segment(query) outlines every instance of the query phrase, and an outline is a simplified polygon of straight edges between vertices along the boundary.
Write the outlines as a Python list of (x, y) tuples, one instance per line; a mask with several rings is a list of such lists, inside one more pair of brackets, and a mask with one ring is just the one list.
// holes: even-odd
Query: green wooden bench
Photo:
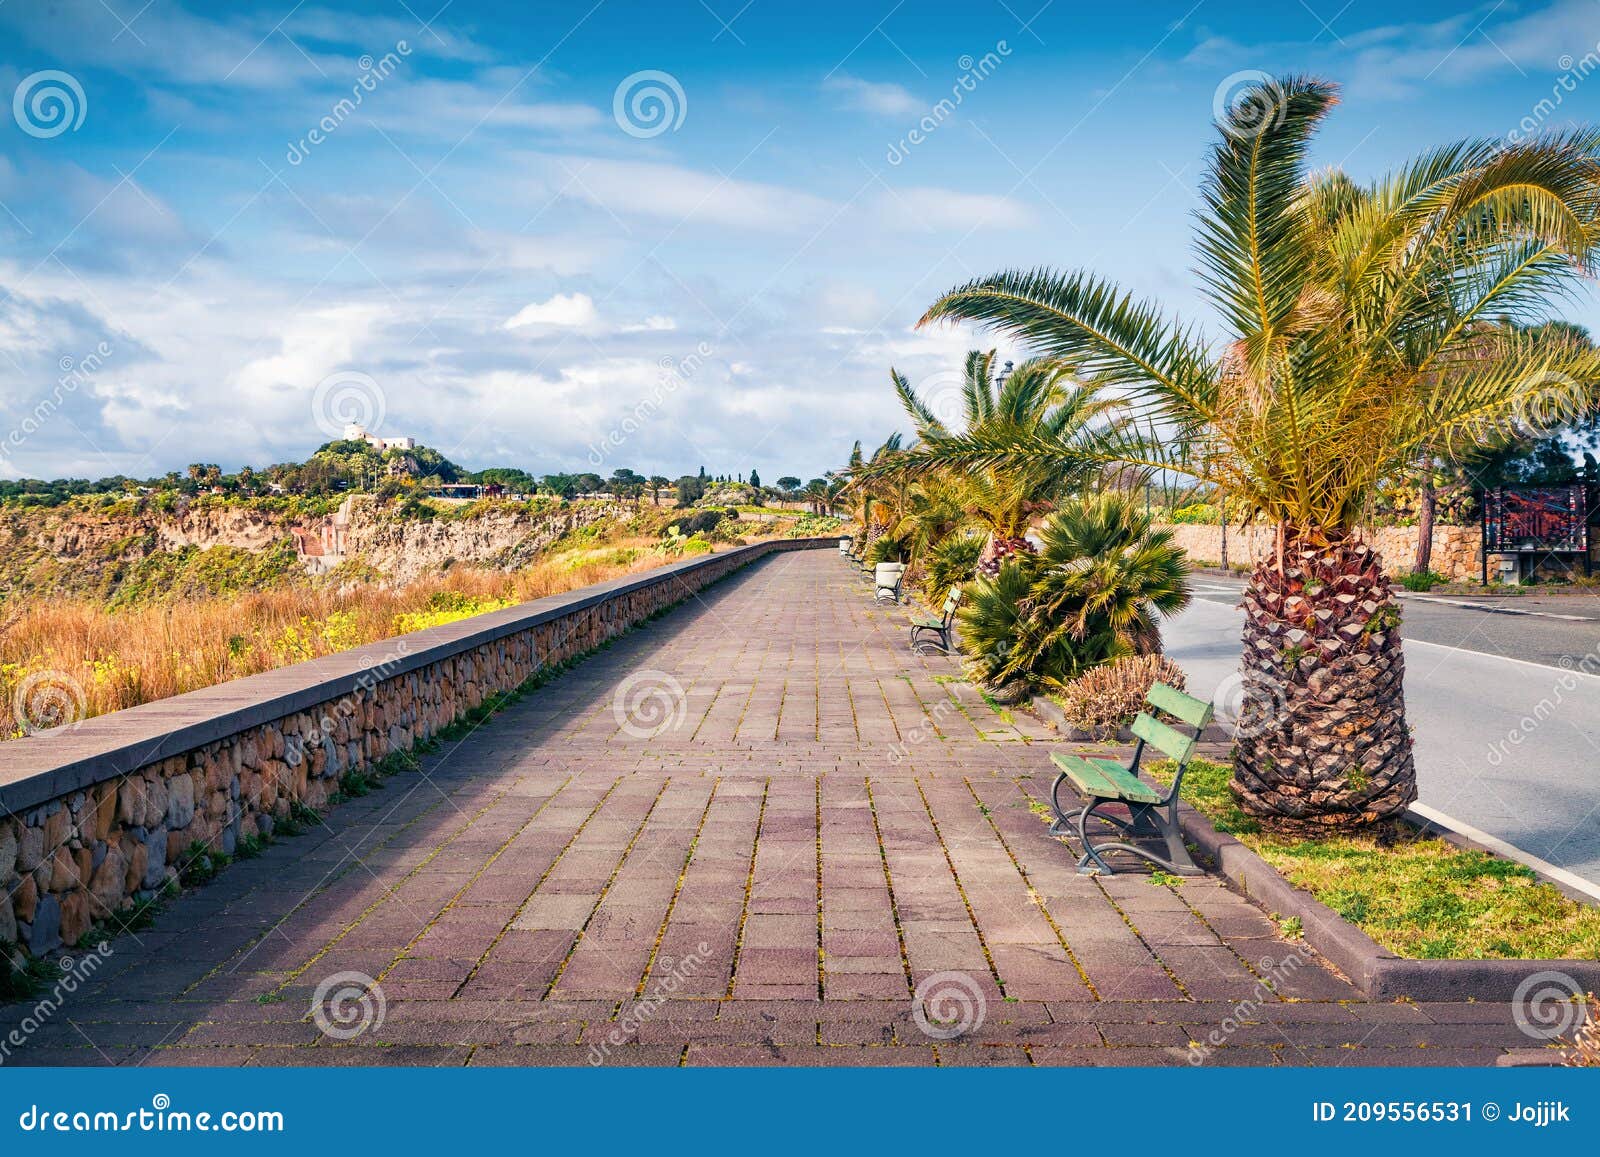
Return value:
[(936, 644), (923, 636), (931, 634), (938, 638), (937, 648), (948, 654), (953, 648), (952, 634), (955, 615), (962, 599), (962, 590), (958, 587), (952, 587), (942, 607), (940, 616), (914, 615), (909, 616), (911, 649), (917, 653), (925, 653), (925, 648), (933, 648)]
[[(1126, 769), (1118, 761), (1073, 755), (1051, 754), (1059, 772), (1050, 792), (1055, 819), (1049, 830), (1060, 836), (1075, 825), (1084, 851), (1078, 863), (1080, 873), (1116, 874), (1102, 854), (1109, 851), (1129, 852), (1174, 873), (1185, 876), (1202, 874), (1186, 849), (1176, 815), (1182, 778), (1200, 737), (1213, 715), (1213, 706), (1158, 682), (1151, 687), (1146, 702), (1193, 727), (1194, 735), (1186, 735), (1144, 711), (1139, 714), (1130, 728), (1138, 741), (1131, 760)], [(1086, 827), (1091, 817), (1110, 824), (1128, 837), (1161, 837), (1168, 853), (1164, 858), (1128, 842), (1120, 841), (1092, 844)], [(1164, 794), (1138, 777), (1140, 762), (1148, 746), (1175, 761), (1177, 766), (1171, 786)], [(1069, 780), (1084, 803), (1074, 819), (1062, 805), (1058, 792)], [(1123, 820), (1100, 810), (1113, 804), (1126, 807), (1129, 819)]]

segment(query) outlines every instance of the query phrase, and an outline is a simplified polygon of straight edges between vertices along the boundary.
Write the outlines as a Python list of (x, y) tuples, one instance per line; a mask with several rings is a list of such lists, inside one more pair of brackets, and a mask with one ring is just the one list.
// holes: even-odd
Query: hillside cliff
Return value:
[(343, 563), (357, 563), (399, 583), (460, 563), (503, 569), (523, 567), (564, 536), (602, 522), (629, 518), (629, 509), (609, 502), (558, 505), (495, 504), (450, 516), (418, 518), (358, 496), (330, 514), (283, 502), (193, 502), (165, 510), (124, 502), (100, 508), (74, 506), (43, 508), (0, 507), (0, 596), (90, 595), (115, 603), (134, 601), (147, 594), (223, 593), (331, 570)]

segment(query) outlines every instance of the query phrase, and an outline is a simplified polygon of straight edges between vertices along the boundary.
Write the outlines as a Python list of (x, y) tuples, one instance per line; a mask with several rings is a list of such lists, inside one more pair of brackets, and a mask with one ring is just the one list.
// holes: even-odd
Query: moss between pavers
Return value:
[[(1221, 831), (1242, 841), (1295, 885), (1355, 924), (1385, 948), (1406, 958), (1600, 959), (1600, 909), (1575, 902), (1522, 865), (1483, 852), (1460, 848), (1404, 825), (1371, 835), (1302, 840), (1271, 834), (1239, 809), (1229, 789), (1230, 767), (1197, 759), (1190, 762), (1181, 795)], [(1152, 777), (1170, 783), (1171, 763), (1151, 766)]]

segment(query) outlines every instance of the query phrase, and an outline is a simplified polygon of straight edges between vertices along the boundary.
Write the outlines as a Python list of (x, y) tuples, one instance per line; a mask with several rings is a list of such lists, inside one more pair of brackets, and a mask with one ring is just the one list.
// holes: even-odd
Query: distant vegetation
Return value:
[(278, 502), (290, 513), (324, 514), (346, 493), (367, 491), (385, 500), (419, 499), (447, 486), (480, 486), (494, 496), (573, 498), (596, 495), (688, 507), (708, 498), (722, 506), (736, 501), (754, 505), (768, 500), (817, 503), (817, 487), (827, 488), (821, 478), (804, 487), (794, 475), (780, 478), (775, 486), (764, 486), (755, 470), (747, 476), (707, 473), (705, 469), (674, 479), (661, 475), (642, 475), (629, 468), (616, 468), (608, 477), (592, 472), (534, 474), (516, 467), (494, 467), (470, 471), (430, 447), (382, 450), (362, 440), (336, 440), (323, 444), (304, 462), (289, 462), (226, 473), (216, 464), (193, 463), (186, 470), (143, 479), (117, 475), (94, 480), (76, 478), (0, 480), (0, 506), (111, 508), (122, 502), (136, 502), (155, 509), (174, 509), (181, 499), (208, 496)]

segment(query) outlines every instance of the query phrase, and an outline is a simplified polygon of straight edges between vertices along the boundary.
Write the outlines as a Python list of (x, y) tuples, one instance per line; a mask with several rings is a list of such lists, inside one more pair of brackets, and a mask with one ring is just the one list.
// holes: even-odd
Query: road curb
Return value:
[(1533, 994), (1525, 990), (1537, 975), (1550, 972), (1549, 983), (1576, 993), (1600, 991), (1600, 961), (1531, 959), (1416, 959), (1399, 957), (1305, 891), (1296, 888), (1256, 853), (1231, 836), (1220, 833), (1210, 821), (1186, 804), (1180, 804), (1179, 819), (1185, 836), (1248, 898), (1277, 918), (1299, 917), (1304, 942), (1335, 965), (1372, 1001), (1390, 1001), (1403, 998), (1423, 1002), (1496, 1001), (1531, 1000)]

